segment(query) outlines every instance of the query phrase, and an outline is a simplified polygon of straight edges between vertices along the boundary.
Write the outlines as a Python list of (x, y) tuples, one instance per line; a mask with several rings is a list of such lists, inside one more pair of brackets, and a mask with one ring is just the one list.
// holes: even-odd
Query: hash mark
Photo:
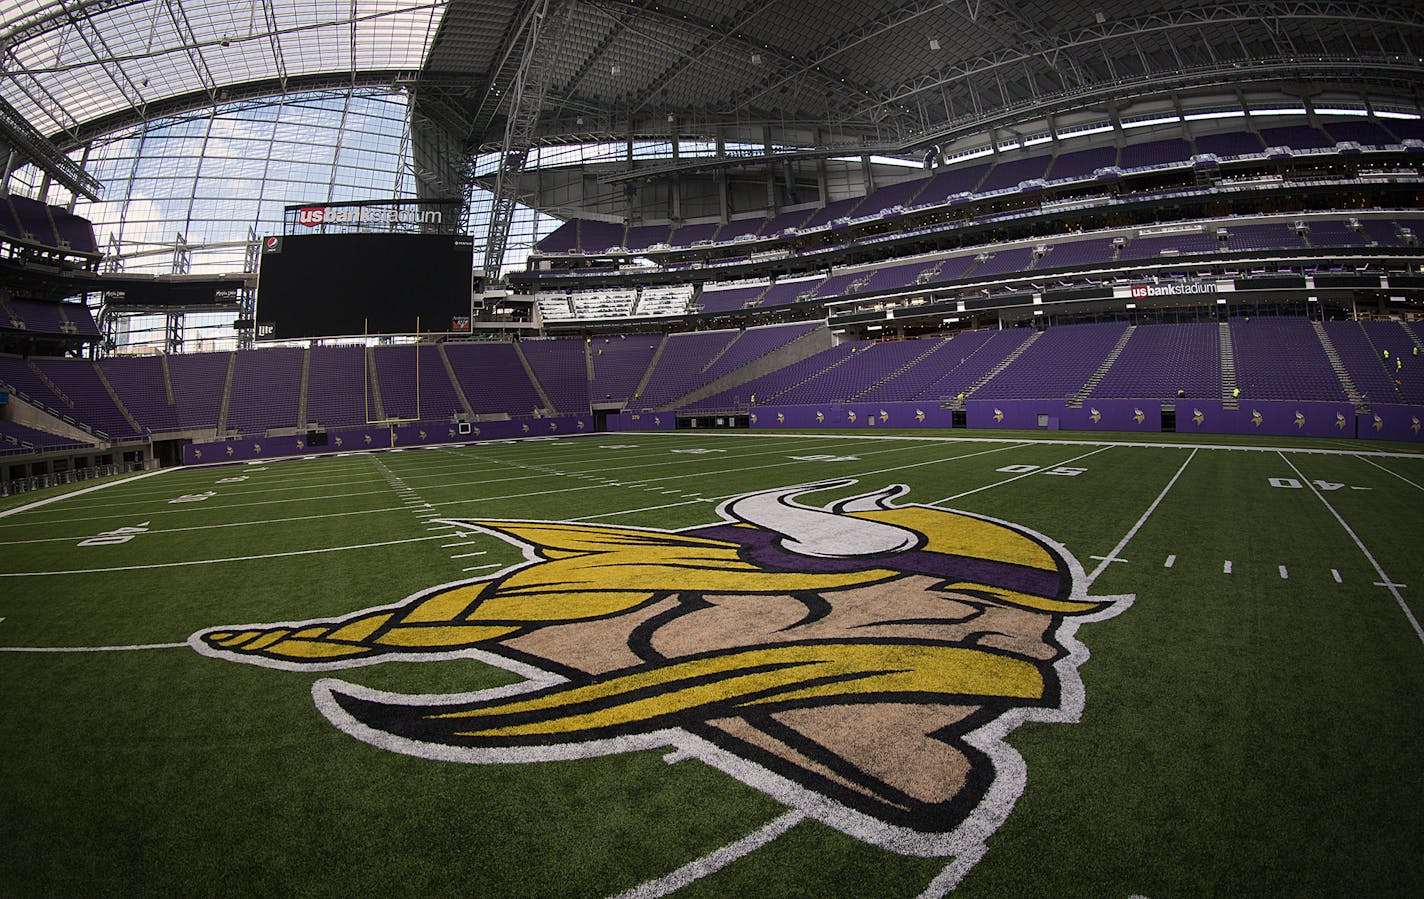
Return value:
[(1333, 577), (1336, 583), (1343, 583), (1342, 577), (1340, 573), (1337, 569), (1332, 568), (1331, 571)]
[(1279, 566), (1279, 571), (1281, 579), (1285, 580), (1289, 577), (1287, 568), (1284, 564)]
[(1224, 560), (1223, 573), (1226, 574), (1232, 574), (1232, 560)]
[(451, 560), (485, 555), (487, 551), (479, 551), (470, 553), (450, 555)]
[(1173, 567), (1177, 556), (1173, 554), (1168, 556), (1165, 560), (1164, 567), (1169, 569)]

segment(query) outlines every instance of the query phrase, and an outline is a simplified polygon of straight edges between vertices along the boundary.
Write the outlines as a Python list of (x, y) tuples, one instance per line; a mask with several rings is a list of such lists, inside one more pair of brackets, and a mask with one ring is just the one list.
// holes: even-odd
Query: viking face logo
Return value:
[(1305, 425), (1306, 421), (1304, 414), (1298, 410), (1295, 413), (1295, 417), (1294, 421), (1295, 425), (1298, 429), (1303, 427)]
[(1338, 430), (1342, 430), (1346, 427), (1347, 421), (1343, 413), (1337, 412), (1336, 419), (1336, 426)]
[(1080, 623), (1112, 616), (1128, 605), (1132, 597), (1089, 597), (1083, 568), (1061, 545), (1011, 523), (925, 506), (892, 504), (909, 489), (900, 484), (817, 509), (795, 501), (800, 494), (855, 484), (845, 480), (740, 496), (720, 506), (720, 523), (676, 532), (537, 521), (459, 520), (448, 524), (493, 536), (521, 549), (525, 560), (484, 579), (439, 586), (401, 601), (332, 620), (222, 627), (193, 634), (188, 643), (202, 655), (289, 670), (329, 670), (393, 660), (473, 658), (525, 675), (527, 683), (472, 694), (404, 696), (325, 678), (312, 687), (317, 706), (343, 732), (377, 746), (414, 756), (471, 763), (508, 763), (580, 758), (665, 746), (708, 763), (845, 833), (896, 852), (925, 856), (979, 852), (1024, 787), (1024, 763), (1003, 738), (1025, 720), (1076, 722), (1084, 701), (1077, 669), (1088, 653), (1074, 637)]
[(749, 422), (753, 425), (757, 423), (758, 419), (756, 413), (750, 413), (749, 418)]
[(1416, 416), (1411, 416), (1411, 429), (1417, 436), (1421, 430), (1421, 420)]
[(999, 408), (995, 406), (993, 414), (993, 420), (997, 423), (1002, 423), (1004, 416), (1004, 412)]
[[(848, 419), (853, 425), (857, 420), (857, 413), (853, 410), (849, 410), (847, 414), (848, 414)], [(819, 412), (818, 415), (819, 418)]]
[(1384, 423), (1380, 415), (1374, 414), (1372, 417), (1372, 426), (1377, 432), (1381, 431)]
[(1090, 413), (1089, 418), (1092, 422), (1097, 423), (1101, 421), (1101, 413), (1096, 407), (1090, 407)]
[(1203, 424), (1205, 416), (1203, 411), (1197, 408), (1193, 409), (1192, 421), (1199, 426)]
[(785, 417), (784, 413), (778, 412), (776, 417), (778, 423), (785, 423)]
[(1263, 422), (1263, 415), (1257, 410), (1253, 409), (1250, 421), (1254, 425), (1252, 426), (1260, 427)]
[(818, 423), (824, 422), (824, 413), (818, 410), (816, 413), (816, 419)]
[(1143, 424), (1145, 421), (1145, 412), (1139, 408), (1134, 407), (1132, 418), (1133, 421), (1138, 424)]
[(923, 422), (925, 419), (925, 414), (921, 409), (916, 409), (914, 417), (917, 422)]

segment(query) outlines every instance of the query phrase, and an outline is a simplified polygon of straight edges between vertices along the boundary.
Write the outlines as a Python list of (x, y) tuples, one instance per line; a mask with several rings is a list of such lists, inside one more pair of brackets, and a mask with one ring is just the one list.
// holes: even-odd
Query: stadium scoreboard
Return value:
[(286, 233), (263, 238), (257, 286), (258, 335), (267, 340), (371, 334), (410, 334), (419, 329), (428, 333), (469, 329), (474, 242), (470, 236), (457, 233), (458, 204), (405, 201), (294, 206), (288, 208)]

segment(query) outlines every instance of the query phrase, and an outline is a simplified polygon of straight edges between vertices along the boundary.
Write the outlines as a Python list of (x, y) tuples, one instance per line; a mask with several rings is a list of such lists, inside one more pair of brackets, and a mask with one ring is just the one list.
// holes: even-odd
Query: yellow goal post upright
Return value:
[(365, 416), (367, 426), (388, 426), (389, 444), (393, 448), (396, 444), (396, 425), (421, 421), (421, 381), (420, 366), (421, 328), (420, 319), (417, 315), (415, 330), (415, 416), (411, 418), (387, 417), (373, 418), (371, 407), (371, 368), (374, 364), (374, 353), (367, 354), (364, 350), (371, 349), (369, 342), (369, 319), (363, 328), (363, 394), (366, 409)]

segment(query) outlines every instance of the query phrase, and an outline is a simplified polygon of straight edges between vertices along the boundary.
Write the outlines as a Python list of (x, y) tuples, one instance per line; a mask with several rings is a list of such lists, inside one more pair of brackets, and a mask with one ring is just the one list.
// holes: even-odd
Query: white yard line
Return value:
[[(849, 478), (864, 478), (927, 465), (939, 464), (1018, 448), (1026, 444), (1017, 444), (968, 454), (934, 459), (871, 471), (866, 471), (844, 475)], [(569, 521), (584, 521), (637, 513), (660, 510), (682, 506), (716, 502), (738, 496), (741, 492), (731, 494), (693, 499), (653, 506), (597, 514), (567, 519)], [(680, 491), (670, 491), (676, 493)]]
[(1004, 480), (989, 484), (932, 502), (925, 505), (934, 506), (987, 490), (992, 489), (1032, 476), (1041, 474), (1045, 471), (1055, 467), (1060, 467), (1107, 450), (1110, 446), (1104, 446), (1098, 449), (1076, 456), (1070, 459), (1042, 466), (1032, 471), (1020, 474)]
[(1122, 551), (1155, 511), (1190, 463), (1195, 457), (1197, 450), (1193, 450), (1145, 512), (1114, 548), (1088, 576), (1087, 581), (1090, 586), (1108, 565)]
[(644, 883), (632, 889), (617, 895), (614, 899), (651, 899), (668, 895), (720, 870), (735, 861), (763, 847), (788, 831), (805, 819), (805, 813), (800, 811), (788, 811), (747, 836), (691, 862), (664, 876)]
[(0, 519), (64, 500), (135, 481), (175, 471), (179, 469), (159, 469), (153, 471), (137, 474), (130, 477), (108, 481), (89, 487), (63, 493), (0, 511)]
[[(857, 434), (841, 436), (857, 440), (940, 442), (1002, 442), (1026, 440), (1035, 445), (1048, 445), (1183, 449), (1289, 453), (1313, 455), (1365, 455), (1381, 458), (1420, 459), (1421, 454), (1351, 449), (1296, 448), (1262, 445), (1247, 445), (1133, 441), (1096, 441), (1088, 439), (1042, 439), (1017, 436), (991, 437), (929, 436)], [(764, 432), (740, 432), (723, 430), (695, 432), (698, 437), (718, 439), (735, 439), (761, 436)], [(638, 434), (686, 437), (693, 433), (686, 431), (645, 431)], [(826, 439), (820, 434), (783, 434), (788, 438)]]
[(1357, 458), (1401, 480), (1419, 490), (1424, 491), (1424, 486), (1403, 476), (1392, 470), (1380, 465), (1372, 460), (1361, 455), (1357, 455)]
[(86, 647), (0, 647), (0, 652), (19, 653), (81, 653), (131, 651), (176, 648), (183, 648), (189, 645), (185, 642), (177, 643), (164, 643), (129, 645)]
[(102, 573), (182, 567), (289, 557), (374, 548), (440, 539), (448, 535), (431, 536), (362, 544), (234, 557), (99, 568), (47, 571), (13, 572), (0, 572), (0, 578), (11, 578)]
[(1408, 620), (1420, 641), (1424, 644), (1424, 629), (1398, 591), (1400, 586), (1392, 581), (1359, 537), (1340, 514), (1310, 480), (1305, 477), (1290, 459), (1282, 453), (1281, 457), (1290, 466), (1297, 476), (1315, 495), (1343, 528), (1373, 567), (1382, 580), (1376, 586), (1384, 586), (1391, 594)]

